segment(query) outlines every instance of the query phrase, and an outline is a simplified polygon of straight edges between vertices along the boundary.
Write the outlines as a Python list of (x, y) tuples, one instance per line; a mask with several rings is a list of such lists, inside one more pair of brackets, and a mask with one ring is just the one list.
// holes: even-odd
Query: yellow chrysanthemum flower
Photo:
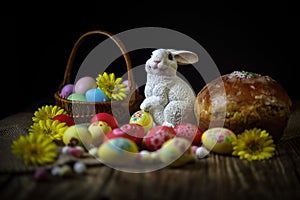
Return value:
[(38, 110), (34, 112), (34, 117), (32, 117), (33, 122), (38, 122), (39, 120), (43, 120), (50, 119), (55, 116), (61, 114), (67, 114), (67, 112), (63, 109), (61, 107), (54, 105), (56, 106), (51, 105), (48, 105), (44, 106), (40, 107), (42, 108), (38, 108)]
[(29, 133), (36, 134), (42, 134), (47, 136), (53, 140), (62, 140), (62, 138), (64, 134), (65, 131), (68, 127), (65, 122), (61, 122), (57, 120), (45, 119), (47, 120), (39, 120), (39, 122), (37, 122), (31, 125), (29, 129)]
[(233, 151), (232, 155), (237, 156), (241, 159), (246, 159), (250, 161), (255, 160), (262, 160), (271, 158), (274, 155), (275, 151), (275, 145), (273, 142), (272, 136), (268, 135), (270, 134), (265, 131), (267, 130), (262, 130), (257, 128), (253, 128), (255, 129), (246, 130), (242, 133), (238, 135), (237, 136), (237, 140), (233, 141), (232, 143), (233, 147)]
[(28, 134), (30, 135), (22, 136), (18, 139), (14, 141), (13, 142), (11, 147), (12, 149), (12, 153), (22, 158), (24, 163), (27, 165), (35, 165), (35, 166), (48, 164), (49, 163), (53, 163), (56, 159), (58, 155), (57, 146), (52, 140), (44, 135), (38, 134)]
[(126, 92), (128, 92), (127, 87), (125, 84), (121, 83), (122, 79), (123, 78), (115, 78), (115, 74), (114, 73), (110, 73), (109, 75), (105, 72), (101, 75), (100, 73), (96, 79), (97, 84), (98, 88), (102, 89), (105, 94), (110, 98), (116, 100), (123, 100), (125, 97), (126, 99)]

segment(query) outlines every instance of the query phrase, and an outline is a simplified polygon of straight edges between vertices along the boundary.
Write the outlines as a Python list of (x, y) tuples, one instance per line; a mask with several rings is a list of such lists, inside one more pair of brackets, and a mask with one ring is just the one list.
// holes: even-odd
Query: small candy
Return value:
[(69, 149), (68, 154), (73, 156), (77, 158), (79, 158), (83, 156), (84, 153), (85, 152), (80, 149), (73, 147)]
[(136, 158), (137, 153), (138, 155), (138, 147), (135, 142), (129, 139), (125, 138), (114, 138), (112, 139), (105, 141), (107, 142), (102, 143), (98, 149), (98, 155), (100, 160), (104, 163), (114, 166), (124, 166), (133, 164), (133, 163)]
[(48, 178), (48, 172), (43, 168), (40, 167), (36, 169), (34, 174), (34, 178), (37, 180), (44, 180)]
[(54, 176), (58, 175), (60, 170), (60, 167), (58, 166), (56, 166), (51, 169), (51, 174)]
[(198, 148), (198, 146), (194, 146), (194, 145), (190, 148), (192, 148), (192, 152), (195, 153), (196, 153), (196, 151)]
[(202, 146), (198, 148), (197, 148), (195, 152), (196, 157), (199, 159), (201, 159), (205, 157), (209, 154), (209, 150)]
[(132, 124), (136, 124), (141, 125), (144, 129), (145, 133), (147, 133), (153, 126), (153, 119), (151, 115), (147, 112), (142, 110), (140, 110), (136, 112), (131, 116), (129, 123)]
[(83, 174), (86, 170), (86, 165), (82, 162), (76, 162), (75, 164), (74, 162), (73, 168), (74, 172), (78, 174)]
[(211, 128), (206, 130), (202, 135), (202, 140), (203, 146), (212, 151), (216, 153), (225, 154), (231, 154), (233, 150), (232, 143), (232, 141), (236, 140), (236, 135), (230, 130), (226, 128), (218, 127), (214, 127), (216, 128)]
[(68, 154), (69, 151), (71, 147), (69, 146), (66, 146), (62, 147), (62, 151), (61, 149), (62, 154)]
[(62, 165), (64, 166), (60, 167), (58, 172), (57, 175), (62, 177), (66, 177), (72, 175), (72, 168), (68, 165)]
[(144, 137), (143, 141), (146, 146), (149, 150), (154, 151), (160, 149), (163, 144), (164, 143), (168, 140), (176, 136), (176, 133), (173, 128), (167, 126), (159, 125), (160, 126), (156, 126), (148, 131), (147, 135)]
[(60, 97), (65, 99), (74, 92), (74, 84), (68, 84), (64, 86), (61, 90), (59, 94)]

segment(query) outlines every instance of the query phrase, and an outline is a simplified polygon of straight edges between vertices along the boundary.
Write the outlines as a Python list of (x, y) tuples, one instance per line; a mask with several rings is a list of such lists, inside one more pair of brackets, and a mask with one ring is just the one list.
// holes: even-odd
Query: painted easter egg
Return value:
[(99, 146), (102, 142), (105, 136), (108, 132), (112, 131), (112, 129), (106, 122), (102, 121), (96, 121), (92, 123), (88, 126), (88, 129), (91, 134), (92, 138), (92, 142), (95, 146)]
[(65, 99), (74, 92), (74, 84), (67, 84), (64, 86), (63, 87), (60, 92), (59, 95), (61, 98), (65, 98)]
[(184, 123), (176, 125), (175, 125), (174, 129), (177, 137), (183, 137), (191, 141), (193, 145), (199, 145), (201, 141), (202, 132), (199, 128), (199, 127), (193, 124), (189, 123)]
[(168, 140), (176, 136), (176, 133), (172, 127), (165, 126), (161, 125), (158, 125), (149, 130), (146, 136), (144, 137), (143, 142), (148, 149), (149, 150), (154, 151), (160, 149), (163, 144), (164, 143)]
[(92, 137), (86, 126), (80, 125), (74, 125), (67, 128), (63, 136), (63, 141), (65, 145), (70, 146), (79, 146), (88, 147), (92, 142)]
[(132, 140), (136, 142), (138, 145), (141, 144), (142, 141), (145, 135), (145, 133), (144, 129), (141, 125), (135, 124), (125, 124), (121, 126), (120, 129), (132, 138)]
[(191, 144), (190, 140), (187, 139), (182, 137), (175, 137), (165, 142), (162, 146), (159, 152), (159, 156), (161, 161), (167, 165), (171, 167), (177, 167), (182, 166), (195, 160), (195, 158), (191, 148)]
[(77, 93), (73, 93), (69, 95), (67, 99), (73, 101), (79, 101), (86, 102), (86, 98), (85, 95)]
[(86, 76), (82, 77), (76, 81), (74, 88), (74, 92), (80, 94), (85, 95), (86, 91), (88, 91), (90, 89), (97, 88), (97, 84), (95, 78), (89, 76)]
[(136, 111), (131, 117), (129, 123), (132, 124), (136, 124), (141, 125), (144, 129), (146, 133), (153, 127), (153, 119), (151, 115), (147, 112), (143, 110), (138, 110), (140, 111)]
[(110, 101), (109, 97), (104, 93), (102, 89), (98, 88), (95, 88), (87, 90), (85, 94), (86, 100), (88, 102), (106, 102)]
[(212, 151), (213, 152), (223, 154), (231, 154), (233, 150), (232, 141), (236, 140), (236, 135), (230, 130), (226, 128), (218, 127), (214, 127), (216, 128), (210, 128), (203, 132), (202, 136), (201, 140), (202, 139), (203, 146)]
[(96, 121), (101, 121), (105, 122), (113, 129), (117, 128), (119, 127), (117, 119), (112, 115), (108, 113), (104, 112), (101, 112), (96, 114), (91, 118), (90, 123), (92, 123)]
[(129, 139), (125, 138), (114, 138), (109, 140), (108, 140), (101, 144), (97, 152), (100, 160), (104, 163), (108, 165), (113, 167), (118, 166), (125, 166), (132, 165), (134, 162), (138, 153), (138, 147), (135, 142)]

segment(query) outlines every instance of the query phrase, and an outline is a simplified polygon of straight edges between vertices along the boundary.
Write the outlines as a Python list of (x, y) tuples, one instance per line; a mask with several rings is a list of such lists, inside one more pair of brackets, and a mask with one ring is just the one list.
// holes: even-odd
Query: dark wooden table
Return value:
[[(36, 181), (33, 177), (32, 171), (12, 170), (0, 171), (0, 199), (4, 200), (23, 199), (52, 199), (72, 200), (79, 199), (85, 200), (94, 199), (170, 199), (247, 199), (300, 199), (300, 101), (294, 101), (291, 116), (283, 138), (277, 145), (275, 156), (269, 160), (248, 162), (244, 160), (240, 160), (236, 157), (222, 155), (210, 153), (208, 157), (189, 164), (179, 168), (165, 168), (151, 172), (145, 173), (131, 173), (119, 171), (100, 164), (89, 165), (85, 174), (75, 174), (69, 177), (56, 177), (52, 176), (48, 179), (43, 181)], [(0, 121), (1, 127), (11, 127), (19, 124), (25, 127), (30, 123), (30, 117), (33, 113), (22, 113), (6, 118)], [(1, 157), (7, 152), (0, 150)], [(3, 162), (2, 157), (0, 162)]]

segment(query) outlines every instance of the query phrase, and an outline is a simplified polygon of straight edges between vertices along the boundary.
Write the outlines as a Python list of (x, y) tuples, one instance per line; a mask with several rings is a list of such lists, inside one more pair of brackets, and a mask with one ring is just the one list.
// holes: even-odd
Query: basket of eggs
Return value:
[[(93, 30), (85, 33), (76, 41), (71, 51), (66, 67), (63, 80), (59, 86), (58, 90), (54, 95), (56, 105), (64, 109), (69, 115), (73, 117), (76, 123), (86, 123), (96, 114), (102, 112), (113, 114), (116, 119), (120, 122), (127, 122), (132, 114), (139, 109), (140, 104), (144, 98), (139, 92), (133, 77), (131, 61), (129, 55), (126, 50), (123, 43), (114, 35), (106, 31), (100, 30)], [(114, 42), (120, 50), (125, 61), (128, 79), (123, 81), (121, 77), (116, 77), (114, 73), (110, 73), (97, 74), (94, 76), (86, 76), (80, 77), (75, 81), (71, 82), (71, 76), (75, 58), (79, 47), (85, 39), (92, 35), (99, 35), (106, 36)]]

